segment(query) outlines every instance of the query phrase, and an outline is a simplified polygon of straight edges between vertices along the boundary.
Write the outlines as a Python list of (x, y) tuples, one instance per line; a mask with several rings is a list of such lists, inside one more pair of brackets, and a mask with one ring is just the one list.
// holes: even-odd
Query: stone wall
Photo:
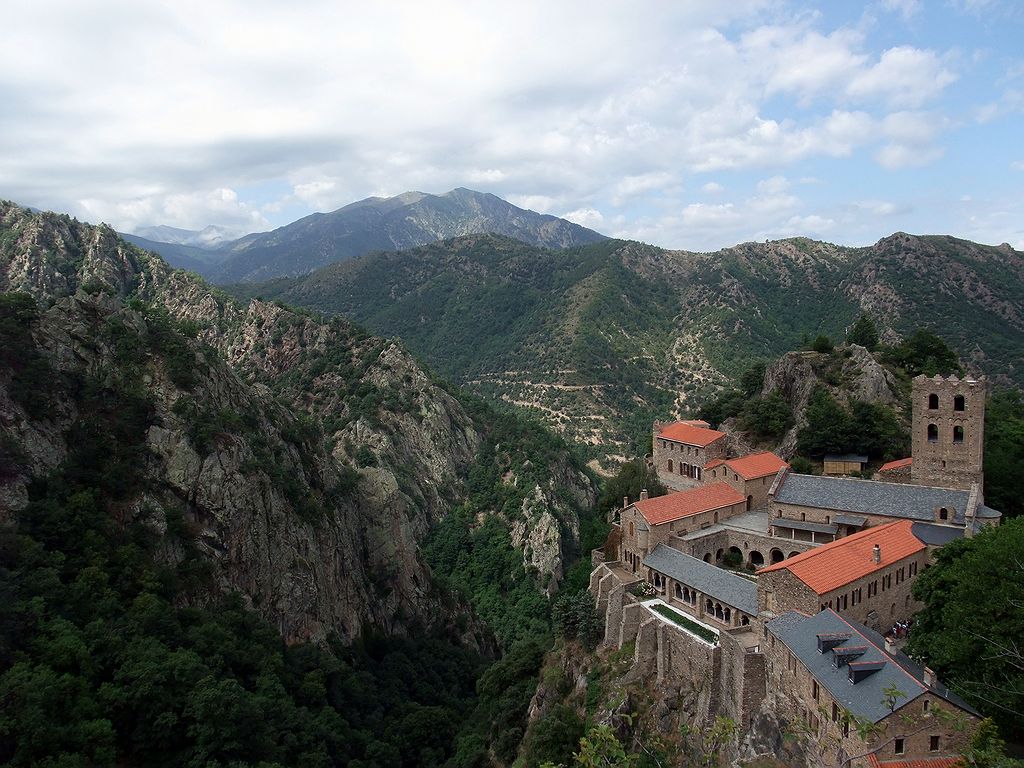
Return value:
[[(703, 469), (706, 464), (713, 459), (726, 457), (726, 439), (723, 437), (704, 447), (688, 445), (661, 437), (656, 426), (653, 436), (653, 445), (652, 462), (661, 481), (671, 488), (678, 489), (702, 485), (705, 479)], [(684, 465), (699, 468), (699, 477), (687, 477)]]
[(757, 557), (752, 553), (759, 553), (765, 565), (782, 561), (777, 559), (780, 555), (783, 560), (816, 547), (811, 542), (795, 541), (727, 528), (722, 528), (699, 538), (690, 537), (685, 539), (677, 537), (669, 540), (668, 544), (678, 550), (711, 563), (721, 563), (723, 555), (732, 548), (738, 550), (742, 556), (744, 563), (756, 563)]
[(915, 378), (912, 385), (912, 455), (911, 476), (914, 484), (969, 489), (974, 482), (982, 489), (985, 398), (986, 382), (938, 376), (931, 378), (922, 375)]
[[(977, 725), (977, 718), (930, 693), (926, 693), (896, 708), (894, 713), (879, 723), (877, 732), (864, 739), (853, 725), (844, 726), (845, 706), (834, 698), (823, 685), (816, 685), (813, 677), (798, 659), (791, 656), (787, 647), (768, 632), (768, 638), (762, 642), (767, 674), (766, 700), (772, 701), (774, 718), (789, 724), (790, 731), (802, 732), (807, 736), (808, 764), (838, 765), (849, 757), (853, 766), (867, 765), (866, 754), (874, 752), (882, 759), (911, 759), (957, 754), (968, 744)], [(904, 752), (898, 756), (895, 751), (895, 738), (904, 739)], [(930, 749), (932, 736), (939, 736), (939, 749), (934, 751)], [(950, 717), (936, 716), (939, 709)]]
[(591, 575), (590, 588), (605, 619), (604, 646), (618, 648), (634, 642), (634, 673), (659, 683), (668, 681), (675, 685), (689, 702), (688, 715), (693, 723), (710, 723), (716, 715), (728, 716), (743, 727), (750, 723), (764, 696), (765, 686), (764, 658), (760, 653), (747, 651), (744, 642), (752, 638), (753, 629), (729, 632), (720, 631), (718, 645), (712, 646), (655, 616), (617, 580), (609, 564), (601, 564)]
[(906, 620), (923, 608), (923, 604), (912, 598), (912, 585), (928, 561), (928, 550), (923, 550), (873, 573), (844, 585), (840, 588), (821, 594), (817, 593), (787, 569), (761, 573), (758, 577), (759, 610), (780, 614), (790, 609), (813, 615), (826, 607), (884, 634), (898, 620)]

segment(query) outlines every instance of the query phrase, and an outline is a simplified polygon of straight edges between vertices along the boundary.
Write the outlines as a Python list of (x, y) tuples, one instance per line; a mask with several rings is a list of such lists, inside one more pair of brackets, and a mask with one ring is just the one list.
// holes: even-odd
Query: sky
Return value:
[(947, 234), (1024, 250), (1024, 5), (1014, 0), (890, 0), (812, 3), (777, 0), (689, 1), (349, 2), (345, 0), (130, 0), (5, 0), (0, 40), (0, 197), (126, 230), (161, 224), (193, 229), (216, 224), (236, 234), (266, 230), (370, 196), (390, 196), (409, 190), (438, 193), (462, 186), (495, 194), (523, 207), (565, 217), (609, 235), (691, 250), (712, 250), (740, 242), (802, 235), (846, 245), (866, 245), (896, 231)]

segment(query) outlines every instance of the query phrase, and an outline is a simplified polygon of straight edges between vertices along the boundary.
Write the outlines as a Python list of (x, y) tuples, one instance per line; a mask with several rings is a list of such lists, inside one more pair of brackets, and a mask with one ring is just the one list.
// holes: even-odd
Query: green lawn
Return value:
[(664, 604), (655, 603), (648, 606), (652, 609), (663, 616), (684, 627), (689, 631), (710, 644), (718, 644), (718, 633), (695, 622)]

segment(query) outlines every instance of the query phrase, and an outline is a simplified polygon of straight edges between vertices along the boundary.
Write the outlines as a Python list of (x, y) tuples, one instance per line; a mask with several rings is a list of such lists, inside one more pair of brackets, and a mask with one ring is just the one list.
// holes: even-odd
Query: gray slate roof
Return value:
[(914, 522), (911, 527), (912, 534), (925, 544), (935, 546), (943, 546), (956, 539), (963, 537), (965, 532), (963, 528), (940, 525), (920, 522)]
[(864, 526), (867, 521), (867, 517), (842, 513), (834, 515), (832, 519), (838, 524), (848, 525), (858, 527)]
[[(861, 514), (875, 514), (915, 520), (934, 521), (934, 509), (944, 506), (956, 510), (952, 522), (963, 525), (969, 495), (969, 491), (839, 477), (817, 476), (789, 473), (775, 495), (775, 502)], [(997, 517), (1001, 514), (979, 504), (978, 516)]]
[[(898, 699), (896, 711), (928, 691), (973, 714), (977, 712), (942, 685), (925, 686), (923, 669), (901, 653), (889, 654), (884, 651), (884, 640), (880, 635), (855, 622), (845, 620), (829, 608), (816, 615), (809, 617), (791, 610), (766, 624), (768, 631), (781, 640), (838, 703), (856, 715), (877, 723), (891, 713), (884, 703), (884, 689), (892, 686), (907, 695)], [(834, 652), (818, 652), (818, 634), (848, 634), (848, 638), (834, 648), (840, 652), (845, 647), (866, 646), (866, 651), (855, 660), (859, 663), (884, 662), (880, 669), (855, 684), (850, 684), (849, 669), (845, 665), (837, 669), (833, 664)]]
[(836, 534), (838, 530), (837, 525), (833, 524), (819, 523), (808, 521), (796, 520), (783, 517), (784, 518), (772, 518), (771, 522), (774, 526), (798, 530), (803, 530), (822, 533)]
[(662, 544), (658, 546), (644, 559), (643, 564), (681, 583), (694, 588), (708, 596), (752, 616), (756, 616), (758, 612), (756, 583)]

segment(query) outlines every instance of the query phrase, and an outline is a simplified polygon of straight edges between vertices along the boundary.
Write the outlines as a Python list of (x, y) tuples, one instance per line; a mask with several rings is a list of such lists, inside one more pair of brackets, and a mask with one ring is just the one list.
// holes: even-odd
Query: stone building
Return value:
[(895, 621), (909, 618), (922, 607), (910, 594), (916, 575), (928, 565), (928, 545), (914, 533), (914, 525), (922, 525), (905, 519), (875, 526), (757, 571), (759, 610), (779, 614), (791, 610), (811, 614), (829, 608), (875, 629), (888, 629)]
[(912, 452), (911, 477), (914, 484), (966, 489), (976, 486), (983, 491), (983, 443), (986, 387), (984, 381), (937, 376), (931, 378), (921, 375), (912, 382)]
[(873, 480), (894, 483), (910, 483), (913, 459), (910, 457), (887, 462), (881, 465), (872, 477)]
[(645, 491), (641, 495), (641, 499), (624, 507), (621, 512), (618, 527), (620, 535), (618, 559), (633, 574), (641, 574), (642, 562), (659, 544), (669, 543), (677, 537), (711, 525), (745, 511), (746, 500), (740, 493), (723, 482), (648, 499)]
[(772, 452), (762, 452), (738, 458), (710, 460), (705, 466), (704, 477), (706, 482), (724, 481), (746, 497), (746, 510), (761, 510), (767, 507), (769, 489), (778, 471), (789, 464)]
[(998, 525), (1002, 514), (984, 505), (977, 486), (967, 490), (881, 482), (861, 479), (802, 475), (783, 469), (769, 490), (769, 516), (773, 535), (796, 540), (826, 542), (869, 526), (904, 519), (956, 527), (974, 532), (984, 525)]
[(654, 422), (652, 461), (660, 481), (668, 488), (678, 490), (698, 486), (703, 482), (705, 465), (712, 460), (726, 458), (726, 434), (710, 428), (706, 421), (695, 420), (666, 423)]
[(701, 620), (723, 628), (749, 627), (758, 615), (758, 587), (756, 582), (700, 560), (662, 544), (653, 550), (643, 561), (647, 580), (667, 604)]
[(819, 764), (865, 766), (905, 760), (904, 765), (931, 765), (931, 762), (913, 763), (958, 756), (968, 743), (981, 717), (979, 713), (937, 681), (933, 672), (914, 663), (875, 632), (826, 608), (813, 616), (791, 611), (764, 623), (762, 649), (766, 659), (766, 690), (780, 719), (807, 732), (811, 743), (820, 751)]

